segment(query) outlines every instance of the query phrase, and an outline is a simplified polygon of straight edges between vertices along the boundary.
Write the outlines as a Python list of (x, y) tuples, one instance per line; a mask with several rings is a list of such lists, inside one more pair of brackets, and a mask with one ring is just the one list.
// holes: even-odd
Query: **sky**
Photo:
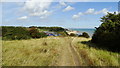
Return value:
[[(36, 1), (34, 0), (27, 0), (29, 1), (21, 2), (3, 2), (2, 4), (2, 8), (1, 10), (0, 8), (0, 13), (2, 9), (2, 11), (2, 26), (49, 26), (49, 27), (53, 26), (57, 26), (67, 28), (92, 28), (97, 27), (101, 24), (100, 20), (101, 20), (100, 18), (107, 14), (107, 12), (113, 13), (118, 11), (118, 4), (117, 0), (116, 2), (53, 2), (50, 0), (48, 0), (52, 2), (34, 2)], [(1, 6), (1, 2), (0, 4)]]

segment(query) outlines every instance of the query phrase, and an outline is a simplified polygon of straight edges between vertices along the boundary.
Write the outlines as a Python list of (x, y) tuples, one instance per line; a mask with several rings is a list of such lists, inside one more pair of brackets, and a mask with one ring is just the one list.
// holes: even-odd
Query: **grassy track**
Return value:
[[(27, 40), (22, 40), (6, 41), (2, 41), (3, 45), (2, 44), (3, 60), (3, 64), (1, 65), (8, 66), (119, 66), (119, 60), (120, 58), (119, 53), (115, 53), (104, 50), (91, 47), (88, 46), (88, 44), (81, 43), (84, 41), (86, 42), (90, 40), (91, 39), (88, 39), (80, 37), (48, 37), (46, 38), (35, 39)], [(92, 43), (91, 45), (93, 45)]]

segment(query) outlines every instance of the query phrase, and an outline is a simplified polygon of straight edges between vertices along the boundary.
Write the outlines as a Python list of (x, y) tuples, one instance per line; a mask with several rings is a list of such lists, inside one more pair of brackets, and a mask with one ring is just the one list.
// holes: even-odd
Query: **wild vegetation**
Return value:
[(101, 22), (104, 22), (97, 28), (96, 29), (96, 30), (92, 38), (92, 42), (97, 44), (101, 44), (100, 45), (96, 45), (104, 48), (107, 48), (109, 50), (116, 51), (120, 51), (120, 12), (119, 14), (113, 13), (115, 14), (109, 13), (107, 15), (101, 18), (102, 19)]
[(106, 49), (102, 49), (98, 47), (96, 47), (96, 44), (94, 44), (90, 42), (88, 42), (92, 39), (90, 38), (83, 38), (79, 37), (81, 38), (76, 37), (72, 42), (72, 44), (77, 50), (77, 51), (79, 54), (82, 62), (81, 62), (83, 66), (120, 66), (119, 64), (120, 60), (120, 53), (110, 52), (112, 51), (107, 51)]
[(6, 26), (2, 26), (2, 39), (5, 40), (14, 40), (18, 39), (19, 40), (23, 39), (27, 39), (31, 38), (28, 30), (26, 30), (28, 29), (24, 27), (20, 27)]
[[(36, 39), (22, 40), (18, 40), (4, 41), (3, 39), (2, 44), (3, 44), (2, 47), (3, 52), (2, 59), (3, 60), (2, 65), (5, 66), (76, 66), (75, 62), (79, 62), (77, 61), (80, 60), (80, 66), (119, 66), (119, 62), (118, 59), (120, 59), (119, 56), (120, 54), (104, 50), (98, 48), (90, 47), (89, 45), (95, 46), (91, 43), (85, 43), (83, 42), (87, 42), (91, 40), (90, 38), (76, 37), (46, 37), (44, 38)], [(78, 57), (76, 57), (77, 55), (78, 53)], [(76, 51), (73, 51), (74, 50)]]
[[(2, 40), (20, 40), (25, 39), (40, 38), (47, 37), (46, 33), (44, 31), (50, 32), (54, 32), (58, 34), (60, 34), (60, 36), (64, 36), (62, 37), (69, 36), (78, 36), (76, 34), (72, 34), (68, 35), (68, 33), (66, 31), (67, 29), (60, 27), (38, 27), (34, 26), (28, 27), (21, 27), (7, 26), (2, 26), (1, 32), (2, 30), (2, 33), (1, 37), (2, 35)], [(86, 32), (82, 32), (84, 33), (80, 36), (83, 37), (89, 38), (89, 36)]]
[(54, 57), (58, 55), (56, 52), (60, 45), (61, 45), (59, 41), (56, 40), (58, 39), (50, 38), (40, 38), (42, 39), (37, 39), (21, 40), (5, 41), (3, 41), (3, 59), (2, 57), (3, 61), (3, 66), (48, 66), (52, 61), (53, 59), (54, 61)]
[(50, 31), (55, 32), (59, 34), (61, 34), (61, 36), (68, 36), (68, 35), (65, 28), (59, 27), (38, 27), (40, 31)]
[(77, 36), (79, 37), (83, 37), (88, 38), (91, 37), (87, 34), (89, 33), (83, 32), (82, 35)]
[(61, 36), (67, 36), (67, 34), (65, 30), (66, 29), (64, 29), (60, 27), (34, 27), (36, 26), (28, 27), (21, 27), (7, 26), (2, 26), (2, 31), (1, 29), (2, 33), (2, 39), (5, 40), (18, 40), (25, 39), (36, 38), (40, 38), (48, 36), (42, 31), (53, 31), (59, 34), (61, 34)]
[(34, 27), (30, 27), (28, 31), (29, 31), (30, 36), (33, 38), (38, 38), (47, 37), (47, 35), (43, 32), (39, 32), (39, 30), (38, 29)]
[(60, 31), (65, 31), (65, 29), (61, 27), (37, 27), (40, 29), (51, 31), (59, 32)]
[[(84, 33), (78, 37), (74, 34), (70, 33), (72, 34), (68, 35), (64, 28), (58, 27), (34, 27), (36, 26), (28, 27), (21, 27), (3, 26), (2, 33), (2, 40), (3, 38), (2, 45), (3, 43), (2, 48), (2, 58), (3, 62), (2, 63), (3, 66), (120, 66), (120, 53), (118, 52), (120, 48), (119, 44), (120, 40), (120, 13), (118, 14), (107, 13), (109, 14), (105, 16), (104, 16), (101, 21), (103, 22), (96, 30), (92, 38), (93, 39), (89, 38), (89, 36), (86, 32), (82, 32)], [(49, 36), (49, 37), (43, 32), (45, 31), (50, 31), (58, 33), (62, 35), (62, 37), (60, 36), (55, 37)], [(113, 50), (111, 51), (107, 51), (109, 50)], [(107, 47), (108, 50), (106, 50)]]

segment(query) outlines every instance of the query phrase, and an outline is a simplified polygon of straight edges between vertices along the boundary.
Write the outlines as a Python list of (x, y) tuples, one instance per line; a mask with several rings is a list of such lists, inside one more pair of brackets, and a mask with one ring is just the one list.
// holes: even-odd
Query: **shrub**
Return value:
[(61, 27), (37, 27), (40, 29), (44, 29), (45, 30), (58, 32), (65, 31), (65, 29)]
[(79, 37), (83, 37), (88, 38), (91, 37), (87, 34), (89, 33), (83, 32), (82, 35), (77, 36)]
[(68, 36), (67, 32), (65, 31), (60, 31), (56, 33), (59, 34), (61, 35), (59, 36)]
[(102, 19), (101, 22), (104, 22), (97, 28), (96, 29), (96, 30), (93, 36), (91, 41), (94, 43), (101, 44), (97, 46), (101, 46), (113, 51), (120, 51), (120, 42), (119, 44), (120, 40), (120, 12), (119, 14), (113, 13), (115, 14), (109, 13), (107, 15), (101, 18)]
[(36, 29), (38, 28), (33, 27), (29, 29), (30, 36), (33, 38), (40, 38), (48, 36), (43, 32), (40, 32)]
[[(68, 33), (65, 31), (67, 30), (61, 27), (38, 27), (38, 29), (39, 29), (52, 32), (56, 32), (56, 33), (61, 35), (62, 36), (68, 36)], [(34, 27), (35, 27), (35, 26), (34, 25)]]
[(2, 29), (2, 39), (5, 40), (16, 40), (27, 39), (31, 38), (26, 28), (24, 27), (17, 27), (5, 26), (7, 27), (3, 26)]
[(88, 38), (89, 38), (89, 37), (88, 33), (84, 32), (82, 34), (83, 37)]
[(69, 36), (76, 36), (76, 34), (72, 33), (71, 32)]
[(39, 29), (44, 29), (49, 31), (53, 31), (61, 35), (62, 36), (67, 36), (68, 35), (66, 31), (65, 32), (64, 28), (58, 27), (40, 27), (32, 26), (28, 28), (29, 27), (21, 27), (7, 26), (2, 26), (2, 30), (0, 29), (2, 32), (2, 34), (1, 33), (0, 36), (2, 35), (2, 38), (4, 40), (18, 40), (25, 39), (36, 38), (40, 38), (48, 36), (43, 32), (39, 32)]
[(44, 32), (40, 32), (39, 34), (38, 32), (38, 38), (40, 38), (47, 37), (47, 36)]

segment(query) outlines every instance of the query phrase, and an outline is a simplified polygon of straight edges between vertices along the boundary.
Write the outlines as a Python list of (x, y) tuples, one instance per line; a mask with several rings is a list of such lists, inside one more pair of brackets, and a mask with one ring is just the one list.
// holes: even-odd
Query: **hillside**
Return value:
[[(3, 46), (2, 44), (3, 54), (3, 66), (120, 66), (119, 63), (119, 59), (120, 53), (115, 53), (108, 51), (100, 49), (93, 47), (95, 45), (90, 43), (87, 41), (91, 40), (90, 38), (76, 37), (47, 37), (45, 38), (35, 39), (21, 40), (3, 41), (2, 40)], [(90, 45), (92, 46), (89, 46)]]
[(30, 39), (37, 38), (41, 38), (49, 36), (67, 36), (67, 33), (65, 29), (61, 27), (39, 27), (35, 26), (27, 27), (16, 26), (18, 27), (14, 26), (1, 26), (2, 28), (0, 31), (2, 31), (2, 40), (17, 40)]

